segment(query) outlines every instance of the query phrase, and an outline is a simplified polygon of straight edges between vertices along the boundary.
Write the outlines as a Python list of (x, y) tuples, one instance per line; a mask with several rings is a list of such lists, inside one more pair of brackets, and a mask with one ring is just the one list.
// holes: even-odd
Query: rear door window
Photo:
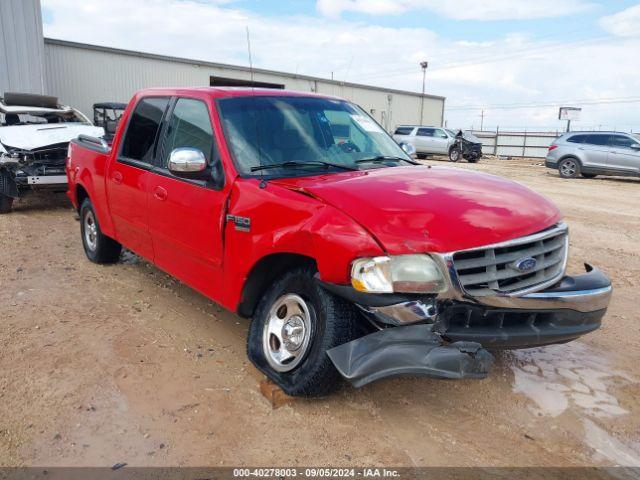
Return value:
[(119, 155), (125, 159), (133, 160), (149, 164), (153, 163), (155, 152), (155, 147), (160, 127), (164, 113), (169, 103), (169, 97), (148, 97), (139, 101), (134, 110), (130, 119), (121, 151)]
[(575, 143), (581, 143), (590, 145), (601, 146), (605, 146), (609, 144), (609, 135), (603, 134), (585, 134), (583, 135), (579, 135), (571, 138), (581, 137), (581, 141)]
[(399, 127), (395, 130), (394, 134), (397, 135), (410, 135), (414, 128), (412, 127)]
[(416, 135), (420, 136), (433, 137), (435, 134), (435, 129), (433, 128), (419, 128), (417, 131)]

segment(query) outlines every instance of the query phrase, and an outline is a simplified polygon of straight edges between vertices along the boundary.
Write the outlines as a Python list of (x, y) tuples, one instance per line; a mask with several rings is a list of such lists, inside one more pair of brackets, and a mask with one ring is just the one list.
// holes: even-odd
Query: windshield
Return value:
[(366, 169), (409, 164), (411, 160), (389, 135), (360, 108), (345, 101), (311, 97), (261, 96), (225, 98), (218, 102), (223, 125), (238, 171), (244, 175), (268, 175), (272, 176), (316, 174), (319, 170), (338, 171), (349, 169)]
[(91, 123), (78, 112), (72, 110), (61, 112), (41, 112), (35, 111), (31, 112), (11, 113), (0, 113), (0, 126), (15, 126), (49, 124), (70, 123), (82, 123), (89, 124)]

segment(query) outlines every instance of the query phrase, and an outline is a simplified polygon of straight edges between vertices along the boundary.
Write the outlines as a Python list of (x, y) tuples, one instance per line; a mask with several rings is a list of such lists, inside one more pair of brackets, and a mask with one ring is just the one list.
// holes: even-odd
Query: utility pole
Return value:
[(483, 131), (484, 114), (484, 111), (482, 108), (481, 113), (481, 120), (480, 131)]
[(424, 102), (425, 90), (426, 71), (428, 66), (428, 62), (427, 61), (426, 61), (419, 62), (423, 72), (422, 85), (422, 95), (421, 99), (420, 118), (420, 125), (424, 124), (423, 123)]

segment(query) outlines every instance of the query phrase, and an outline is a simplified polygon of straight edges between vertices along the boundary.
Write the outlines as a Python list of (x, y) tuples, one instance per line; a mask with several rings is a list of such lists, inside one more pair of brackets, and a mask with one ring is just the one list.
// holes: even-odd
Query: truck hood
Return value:
[(343, 211), (370, 232), (388, 253), (433, 252), (447, 252), (472, 248), (500, 242), (535, 233), (553, 225), (561, 220), (560, 212), (551, 202), (521, 184), (496, 176), (456, 168), (419, 166), (421, 167), (396, 167), (309, 177), (280, 179), (272, 182), (314, 197)]
[(104, 130), (100, 127), (79, 123), (63, 123), (59, 124), (25, 125), (0, 127), (0, 142), (6, 148), (10, 147), (25, 150), (31, 150), (61, 143), (67, 143), (81, 134), (100, 137), (104, 134)]

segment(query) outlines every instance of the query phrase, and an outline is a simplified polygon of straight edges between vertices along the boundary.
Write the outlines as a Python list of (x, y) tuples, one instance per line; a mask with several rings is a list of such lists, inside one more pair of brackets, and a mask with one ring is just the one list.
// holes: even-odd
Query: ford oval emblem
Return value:
[(528, 272), (534, 269), (538, 263), (536, 259), (532, 257), (526, 257), (520, 259), (513, 263), (513, 268), (521, 272)]

